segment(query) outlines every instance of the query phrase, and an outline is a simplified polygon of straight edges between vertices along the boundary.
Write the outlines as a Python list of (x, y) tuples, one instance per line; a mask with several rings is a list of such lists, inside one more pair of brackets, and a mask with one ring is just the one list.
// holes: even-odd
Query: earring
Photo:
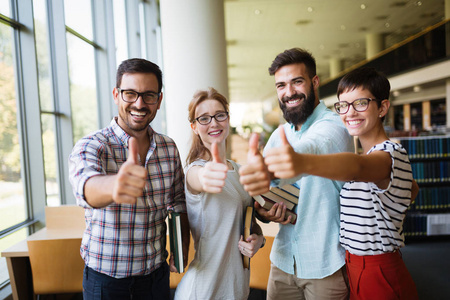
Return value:
[(380, 113), (379, 117), (381, 118), (382, 116)]

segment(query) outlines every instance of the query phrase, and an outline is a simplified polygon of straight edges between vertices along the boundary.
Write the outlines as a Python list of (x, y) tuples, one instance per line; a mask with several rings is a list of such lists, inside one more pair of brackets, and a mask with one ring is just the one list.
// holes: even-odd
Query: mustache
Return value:
[(146, 108), (144, 108), (138, 109), (134, 107), (130, 107), (129, 111), (130, 110), (134, 110), (138, 112), (149, 113), (150, 113), (150, 110)]
[(302, 93), (298, 94), (297, 94), (290, 96), (291, 97), (286, 96), (281, 99), (283, 103), (287, 103), (289, 101), (295, 100), (299, 100), (306, 99), (306, 95)]

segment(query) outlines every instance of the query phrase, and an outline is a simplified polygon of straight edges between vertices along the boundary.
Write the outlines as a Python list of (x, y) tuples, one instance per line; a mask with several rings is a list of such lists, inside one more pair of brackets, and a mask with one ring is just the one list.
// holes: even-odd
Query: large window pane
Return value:
[(8, 26), (4, 25), (0, 23), (0, 113), (0, 199), (0, 231), (23, 221), (27, 218), (26, 213), (23, 181), (21, 177), (21, 149), (17, 118), (18, 117), (16, 99), (14, 78), (12, 29)]
[(95, 71), (94, 48), (80, 39), (69, 33), (67, 34), (69, 68), (70, 92), (73, 128), (74, 139), (74, 143), (82, 137), (99, 128), (98, 121), (98, 106), (96, 94), (96, 80)]
[(7, 15), (5, 16), (11, 17), (10, 12), (10, 0), (0, 0), (0, 14)]
[(66, 25), (88, 39), (93, 41), (92, 19), (91, 0), (65, 0), (64, 3), (65, 19)]
[(118, 66), (124, 59), (125, 61), (128, 57), (128, 52), (127, 47), (128, 43), (127, 39), (125, 18), (126, 14), (124, 0), (113, 0), (114, 27), (115, 32), (116, 50), (116, 61)]

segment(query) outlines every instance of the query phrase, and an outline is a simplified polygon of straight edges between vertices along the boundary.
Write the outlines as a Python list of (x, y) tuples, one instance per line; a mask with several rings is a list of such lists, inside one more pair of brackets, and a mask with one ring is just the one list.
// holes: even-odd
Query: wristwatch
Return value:
[(263, 241), (260, 248), (263, 248), (265, 246), (266, 242), (266, 239), (263, 235)]

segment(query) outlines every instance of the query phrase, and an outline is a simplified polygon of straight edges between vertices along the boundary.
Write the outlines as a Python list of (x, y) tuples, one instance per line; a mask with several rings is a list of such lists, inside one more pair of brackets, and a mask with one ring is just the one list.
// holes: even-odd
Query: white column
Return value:
[(160, 1), (161, 15), (161, 24), (163, 63), (164, 97), (166, 108), (167, 134), (176, 141), (184, 164), (190, 145), (191, 130), (188, 120), (188, 104), (196, 90), (213, 87), (228, 98), (228, 88), (224, 10), (223, 1), (211, 0), (191, 0), (187, 1), (171, 0)]
[(376, 55), (383, 50), (384, 50), (384, 38), (382, 34), (378, 33), (368, 33), (366, 36), (366, 59), (370, 59)]
[(337, 76), (343, 69), (343, 64), (341, 59), (336, 57), (332, 57), (329, 62), (330, 66), (330, 78), (333, 78)]

